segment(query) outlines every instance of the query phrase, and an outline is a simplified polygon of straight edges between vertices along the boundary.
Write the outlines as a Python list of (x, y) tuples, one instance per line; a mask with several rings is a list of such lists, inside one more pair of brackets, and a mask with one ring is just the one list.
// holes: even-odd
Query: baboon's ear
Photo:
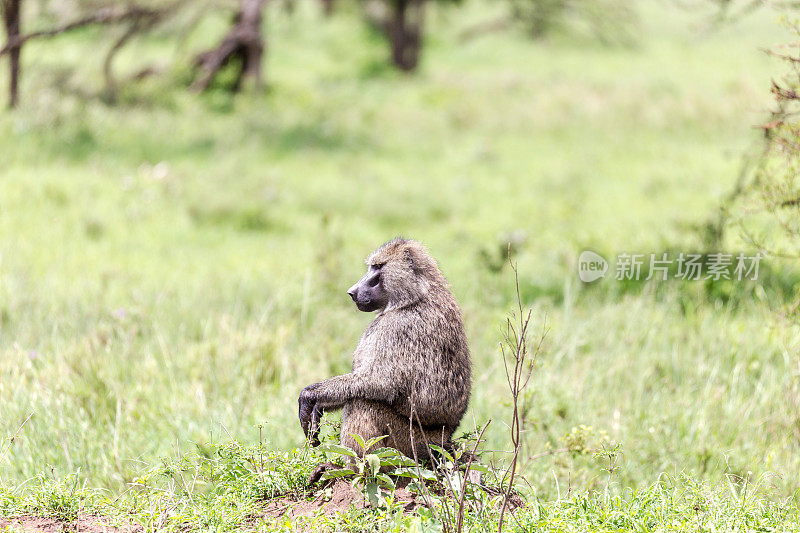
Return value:
[(412, 269), (415, 268), (415, 264), (414, 259), (412, 253), (410, 249), (405, 249), (404, 252), (406, 261), (407, 261), (412, 268)]

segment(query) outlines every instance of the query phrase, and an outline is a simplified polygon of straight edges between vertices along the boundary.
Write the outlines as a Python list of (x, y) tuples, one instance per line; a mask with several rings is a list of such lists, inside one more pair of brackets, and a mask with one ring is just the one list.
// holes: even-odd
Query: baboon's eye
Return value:
[(372, 265), (374, 269), (379, 270), (385, 265), (385, 262), (381, 263), (377, 263)]

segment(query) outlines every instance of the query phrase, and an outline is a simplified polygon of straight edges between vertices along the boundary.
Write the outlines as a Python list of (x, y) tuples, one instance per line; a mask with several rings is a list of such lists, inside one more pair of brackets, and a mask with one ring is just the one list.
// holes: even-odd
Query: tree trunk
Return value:
[(386, 24), (386, 33), (391, 45), (393, 63), (400, 69), (404, 71), (414, 71), (418, 65), (420, 52), (422, 44), (422, 29), (424, 9), (424, 0), (395, 0), (393, 16)]
[[(7, 42), (10, 43), (18, 39), (20, 34), (21, 0), (4, 0), (3, 5), (3, 16), (7, 37)], [(9, 51), (9, 107), (14, 108), (18, 102), (18, 93), (20, 61), (21, 44), (12, 45)]]
[(206, 89), (223, 67), (233, 59), (239, 59), (241, 63), (234, 87), (234, 91), (239, 91), (244, 80), (251, 79), (258, 88), (262, 85), (262, 75), (261, 66), (265, 45), (261, 32), (262, 14), (266, 0), (241, 0), (240, 8), (235, 18), (233, 27), (223, 39), (219, 46), (198, 55), (195, 60), (195, 64), (202, 70), (191, 88), (199, 92)]

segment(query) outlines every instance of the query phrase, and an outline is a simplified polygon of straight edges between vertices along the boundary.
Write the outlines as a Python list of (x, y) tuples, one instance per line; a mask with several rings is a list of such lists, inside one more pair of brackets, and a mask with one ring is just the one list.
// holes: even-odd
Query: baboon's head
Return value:
[(369, 257), (366, 262), (368, 268), (365, 275), (347, 291), (360, 311), (366, 312), (396, 309), (410, 305), (425, 297), (432, 285), (446, 283), (434, 260), (419, 242), (397, 238), (384, 244)]

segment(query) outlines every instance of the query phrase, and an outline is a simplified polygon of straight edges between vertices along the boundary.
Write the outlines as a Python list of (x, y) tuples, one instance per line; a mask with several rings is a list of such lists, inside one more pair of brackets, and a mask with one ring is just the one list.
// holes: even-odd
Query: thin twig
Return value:
[[(443, 470), (441, 462), (437, 461), (428, 443), (426, 433), (417, 414), (416, 419), (422, 436), (425, 441), (428, 452), (428, 456), (432, 464), (432, 471), (436, 477), (437, 483), (445, 489), (445, 498), (442, 499), (442, 511), (443, 515), (441, 521), (444, 533), (449, 533), (449, 528), (452, 523), (452, 518), (446, 496), (446, 489), (449, 488), (451, 494), (455, 495), (451, 481), (447, 474), (441, 475), (439, 470)], [(442, 480), (442, 476), (447, 481), (447, 488)], [(412, 423), (415, 413), (412, 408)], [(414, 449), (413, 440), (412, 442), (412, 449)]]
[[(520, 292), (518, 267), (511, 259), (511, 248), (509, 243), (508, 254), (508, 260), (514, 275), (517, 308), (507, 320), (504, 342), (501, 346), (501, 350), (506, 371), (506, 375), (512, 399), (512, 419), (509, 428), (511, 441), (513, 446), (512, 458), (503, 478), (508, 480), (504, 492), (502, 506), (498, 523), (498, 532), (501, 533), (506, 511), (517, 474), (517, 469), (522, 440), (524, 420), (520, 413), (520, 397), (529, 384), (537, 357), (541, 350), (545, 338), (549, 330), (545, 322), (541, 336), (533, 352), (529, 352), (528, 343), (528, 333), (532, 313), (532, 309), (525, 310)], [(513, 362), (513, 372), (509, 367)]]
[(479, 445), (485, 431), (491, 422), (491, 418), (483, 427), (477, 437), (475, 444), (471, 453), (465, 470), (463, 476), (460, 498), (457, 516), (456, 533), (461, 533), (463, 527), (464, 505), (468, 479), (473, 461)]
[(433, 504), (422, 476), (422, 470), (418, 458), (415, 444), (413, 423), (414, 413), (414, 406), (412, 401), (411, 406), (411, 412), (409, 428), (410, 433), (411, 447), (415, 464), (417, 471), (418, 480), (420, 481), (421, 492), (426, 505), (430, 510), (434, 518), (438, 519)]
[(12, 435), (8, 440), (9, 441), (6, 447), (0, 455), (0, 458), (3, 458), (8, 452), (15, 441), (19, 436), (22, 430), (27, 423), (33, 416), (33, 412), (31, 412)]

